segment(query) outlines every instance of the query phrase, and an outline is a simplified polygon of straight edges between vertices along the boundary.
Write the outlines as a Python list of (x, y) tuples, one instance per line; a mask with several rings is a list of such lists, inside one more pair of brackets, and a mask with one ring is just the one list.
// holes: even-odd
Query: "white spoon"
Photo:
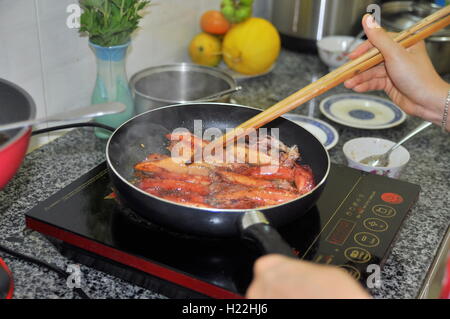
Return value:
[(374, 155), (369, 156), (358, 162), (367, 166), (380, 167), (387, 167), (389, 164), (389, 158), (391, 153), (401, 145), (420, 132), (428, 127), (433, 124), (429, 122), (424, 122), (406, 136), (396, 144), (393, 146), (386, 152), (382, 154)]

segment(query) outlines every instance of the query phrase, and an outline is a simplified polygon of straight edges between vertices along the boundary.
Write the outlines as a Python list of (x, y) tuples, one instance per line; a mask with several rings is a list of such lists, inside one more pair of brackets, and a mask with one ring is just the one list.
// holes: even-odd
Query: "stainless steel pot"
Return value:
[(218, 98), (203, 100), (204, 98), (226, 90), (236, 88), (237, 84), (234, 78), (226, 72), (216, 68), (209, 67), (185, 63), (180, 63), (151, 67), (143, 70), (135, 74), (130, 80), (130, 84), (135, 100), (136, 111), (140, 113), (164, 106), (182, 103), (196, 102), (200, 101), (205, 102), (229, 102), (232, 93)]
[[(388, 30), (394, 32), (399, 32), (410, 27), (422, 19), (440, 8), (433, 4), (426, 2), (404, 1), (394, 1), (383, 4), (381, 12), (382, 12), (382, 25)], [(450, 73), (450, 27), (447, 28), (438, 32), (426, 40), (427, 49), (431, 59), (437, 71), (441, 74), (446, 74)]]
[(362, 17), (367, 11), (367, 7), (371, 4), (379, 3), (377, 0), (278, 0), (273, 1), (272, 12), (272, 21), (282, 35), (283, 45), (288, 48), (308, 51), (316, 48), (316, 42), (326, 36), (333, 35), (356, 35), (361, 29), (361, 21)]

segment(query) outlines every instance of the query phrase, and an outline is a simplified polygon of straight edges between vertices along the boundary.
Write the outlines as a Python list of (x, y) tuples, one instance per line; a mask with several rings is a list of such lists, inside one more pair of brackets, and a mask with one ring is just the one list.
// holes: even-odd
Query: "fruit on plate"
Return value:
[(204, 13), (201, 18), (201, 27), (203, 31), (211, 34), (220, 35), (224, 34), (229, 30), (231, 26), (229, 22), (220, 11), (215, 10), (211, 10)]
[(192, 61), (198, 64), (212, 67), (216, 66), (220, 63), (221, 59), (221, 42), (216, 36), (206, 33), (202, 32), (194, 37), (189, 46), (189, 53)]
[(264, 19), (252, 17), (241, 23), (234, 25), (231, 29), (225, 36), (222, 45), (222, 52), (225, 63), (233, 70), (248, 75), (256, 75), (268, 71), (279, 56), (281, 45), (280, 37), (275, 27), (268, 21)]
[(252, 16), (253, 0), (223, 0), (221, 4), (221, 11), (227, 20), (234, 24), (239, 23)]

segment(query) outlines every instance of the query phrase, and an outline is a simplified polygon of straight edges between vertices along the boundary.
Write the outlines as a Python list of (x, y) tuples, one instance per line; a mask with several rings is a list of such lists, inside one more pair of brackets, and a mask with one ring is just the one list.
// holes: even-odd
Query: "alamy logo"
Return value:
[(379, 5), (375, 4), (371, 4), (367, 7), (367, 11), (366, 12), (371, 14), (372, 15), (372, 19), (368, 21), (368, 26), (371, 28), (379, 28), (381, 25), (381, 8)]
[(67, 6), (66, 11), (66, 12), (70, 14), (66, 20), (66, 24), (69, 29), (76, 29), (80, 28), (80, 24), (81, 10), (80, 6), (77, 4), (71, 4)]
[(70, 274), (67, 279), (66, 283), (68, 288), (72, 289), (75, 288), (81, 288), (81, 284), (82, 274), (80, 269), (80, 265), (76, 264), (69, 264), (67, 268), (66, 272), (70, 273)]
[(366, 284), (369, 289), (377, 288), (377, 289), (381, 288), (381, 283), (382, 285), (381, 278), (381, 270), (379, 265), (374, 264), (370, 264), (367, 268), (367, 273), (371, 274), (367, 277)]

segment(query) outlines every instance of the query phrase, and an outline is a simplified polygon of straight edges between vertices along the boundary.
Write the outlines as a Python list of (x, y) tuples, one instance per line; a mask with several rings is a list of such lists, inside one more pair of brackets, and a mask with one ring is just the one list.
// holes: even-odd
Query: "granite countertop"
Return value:
[[(373, 292), (376, 298), (412, 298), (417, 297), (440, 244), (444, 237), (450, 222), (450, 207), (447, 195), (450, 187), (450, 151), (449, 136), (441, 133), (438, 127), (431, 127), (406, 145), (412, 158), (401, 179), (420, 185), (422, 189), (421, 195), (402, 228), (382, 273), (383, 287)], [(19, 172), (4, 190), (0, 191), (0, 243), (14, 250), (54, 264), (63, 270), (72, 262), (60, 254), (43, 236), (25, 228), (24, 213), (103, 161), (104, 157), (105, 142), (94, 138), (92, 128), (74, 130), (53, 142), (34, 151), (27, 156)], [(265, 108), (309, 83), (313, 77), (325, 74), (327, 70), (317, 57), (283, 50), (274, 70), (266, 76), (242, 81), (243, 90), (233, 97), (240, 104)], [(0, 256), (7, 262), (15, 276), (15, 298), (73, 298), (73, 293), (57, 275), (45, 269), (14, 258), (0, 252)], [(92, 298), (161, 298), (165, 297), (82, 265), (83, 288)], [(349, 128), (336, 124), (332, 124), (340, 134), (339, 144), (329, 152), (334, 163), (345, 163), (342, 147), (345, 142), (355, 137), (372, 136), (397, 140), (420, 123), (418, 119), (409, 118), (404, 124), (388, 130), (368, 131)], [(317, 106), (311, 110), (306, 107), (295, 110), (301, 115), (310, 112), (325, 121)], [(317, 104), (326, 96), (349, 91), (341, 86), (316, 99)]]

